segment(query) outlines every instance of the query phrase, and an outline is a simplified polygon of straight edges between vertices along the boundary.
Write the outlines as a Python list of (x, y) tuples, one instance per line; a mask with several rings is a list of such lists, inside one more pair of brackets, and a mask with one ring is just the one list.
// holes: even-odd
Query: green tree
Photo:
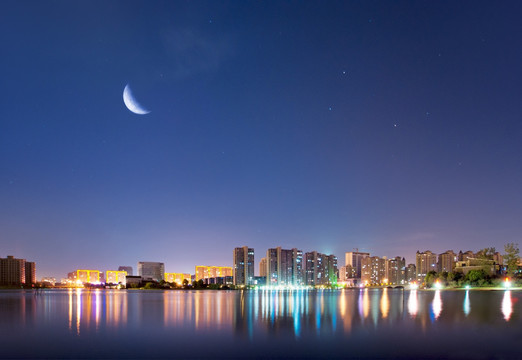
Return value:
[(438, 278), (438, 276), (436, 272), (434, 271), (429, 271), (426, 276), (425, 279), (425, 283), (427, 287), (431, 287), (433, 284)]
[(504, 253), (504, 260), (507, 267), (508, 275), (513, 276), (516, 271), (518, 267), (518, 263), (520, 258), (519, 253), (519, 248), (517, 243), (509, 243), (504, 246), (505, 255)]
[(470, 270), (466, 275), (466, 280), (472, 284), (478, 285), (476, 284), (482, 285), (483, 282), (488, 279), (488, 276), (486, 272), (482, 269), (478, 270)]
[(183, 288), (187, 288), (189, 284), (189, 283), (188, 279), (184, 279), (182, 285), (183, 283)]

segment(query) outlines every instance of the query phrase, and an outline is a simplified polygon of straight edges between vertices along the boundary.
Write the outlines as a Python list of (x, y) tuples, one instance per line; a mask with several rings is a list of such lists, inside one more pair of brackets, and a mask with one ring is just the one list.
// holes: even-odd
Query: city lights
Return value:
[(504, 282), (504, 286), (506, 289), (510, 289), (511, 287), (511, 283), (510, 279), (506, 277)]
[(434, 285), (437, 290), (438, 290), (442, 289), (442, 285), (440, 281), (441, 280), (437, 280)]

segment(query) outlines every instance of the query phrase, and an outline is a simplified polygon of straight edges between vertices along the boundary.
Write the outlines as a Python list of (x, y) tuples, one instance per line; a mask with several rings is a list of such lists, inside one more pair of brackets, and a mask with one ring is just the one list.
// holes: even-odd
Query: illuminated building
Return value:
[(175, 283), (179, 285), (182, 285), (184, 280), (187, 280), (189, 284), (190, 282), (191, 284), (191, 276), (190, 274), (182, 273), (165, 273), (165, 281), (171, 283)]
[(449, 272), (447, 273), (453, 272), (454, 269), (456, 264), (456, 261), (458, 261), (458, 256), (451, 250), (446, 251), (446, 252), (439, 254), (438, 259), (438, 271), (441, 272)]
[(264, 277), (266, 278), (267, 270), (267, 264), (266, 257), (264, 257), (260, 260), (259, 267), (259, 276)]
[(416, 282), (416, 269), (415, 264), (408, 264), (408, 266), (406, 268), (406, 279), (405, 277), (406, 283), (408, 283)]
[(425, 278), (428, 272), (433, 271), (437, 272), (437, 255), (428, 250), (429, 251), (421, 252), (417, 251), (416, 255), (416, 259), (417, 283), (422, 284), (425, 280)]
[(252, 285), (254, 277), (254, 248), (243, 247), (239, 247), (234, 249), (233, 254), (233, 281), (234, 285)]
[(304, 257), (305, 261), (305, 281), (306, 285), (314, 286), (317, 285), (325, 285), (336, 284), (338, 275), (337, 262), (337, 256), (322, 254), (314, 251), (312, 252), (307, 252)]
[(100, 283), (100, 271), (96, 270), (79, 269), (74, 272), (75, 274), (75, 280), (77, 284), (81, 283), (82, 284), (96, 284)]
[(232, 267), (210, 266), (200, 266), (195, 266), (195, 280), (197, 281), (203, 279), (222, 277), (233, 276), (233, 271)]
[(47, 284), (54, 286), (55, 286), (56, 282), (56, 278), (52, 277), (42, 277), (41, 280), (42, 283)]
[(468, 258), (467, 260), (461, 261), (457, 261), (454, 271), (462, 273), (465, 275), (472, 270), (476, 270), (480, 271), (481, 270), (485, 271), (489, 275), (493, 275), (500, 272), (500, 265), (496, 264), (494, 260), (481, 259), (473, 258)]
[(382, 283), (386, 279), (385, 275), (386, 265), (386, 259), (375, 256), (371, 257), (363, 257), (361, 260), (361, 279), (363, 284), (370, 285), (377, 285)]
[(159, 282), (164, 279), (164, 263), (158, 262), (138, 262), (138, 276), (141, 276), (143, 280), (151, 280)]
[(5, 258), (0, 258), (0, 285), (30, 285), (36, 283), (35, 270), (35, 262), (28, 262), (24, 259), (17, 259), (12, 256), (8, 256)]
[(339, 280), (343, 282), (347, 281), (349, 279), (355, 278), (354, 268), (350, 265), (345, 265), (347, 266), (341, 266), (339, 269)]
[(132, 276), (133, 274), (133, 270), (132, 266), (119, 266), (118, 271), (124, 271), (126, 272), (128, 276)]
[(345, 255), (345, 265), (350, 265), (354, 270), (354, 277), (357, 278), (361, 278), (362, 276), (362, 259), (363, 259), (370, 256), (370, 253), (364, 252), (352, 251), (354, 252), (346, 252)]
[(266, 261), (267, 271), (267, 285), (301, 285), (304, 283), (303, 268), (303, 255), (302, 251), (295, 248), (290, 250), (282, 249), (278, 247), (276, 248), (267, 249)]
[(405, 280), (404, 272), (405, 268), (405, 259), (398, 256), (390, 259), (386, 259), (385, 268), (385, 279), (388, 280), (387, 283), (394, 284), (403, 284)]
[(127, 272), (125, 271), (107, 270), (105, 274), (105, 283), (108, 284), (121, 284), (125, 286), (126, 284), (126, 280)]

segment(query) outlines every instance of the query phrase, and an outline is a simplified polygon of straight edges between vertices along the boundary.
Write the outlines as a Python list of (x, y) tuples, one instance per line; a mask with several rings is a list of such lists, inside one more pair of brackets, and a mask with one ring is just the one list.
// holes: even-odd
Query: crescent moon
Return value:
[(128, 83), (124, 89), (123, 96), (123, 100), (127, 108), (132, 112), (136, 114), (143, 115), (150, 113), (150, 111), (141, 106), (136, 100), (133, 95), (130, 87)]

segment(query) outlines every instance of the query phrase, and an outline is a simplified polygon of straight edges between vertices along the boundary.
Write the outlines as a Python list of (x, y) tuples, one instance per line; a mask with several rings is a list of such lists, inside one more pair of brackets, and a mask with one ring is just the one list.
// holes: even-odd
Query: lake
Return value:
[(491, 291), (472, 290), (466, 291), (451, 290), (433, 291), (385, 289), (294, 291), (189, 291), (95, 290), (73, 289), (40, 291), (0, 290), (0, 358), (297, 358), (467, 358), (488, 359), (521, 358), (520, 341), (522, 334), (522, 292), (513, 290)]

